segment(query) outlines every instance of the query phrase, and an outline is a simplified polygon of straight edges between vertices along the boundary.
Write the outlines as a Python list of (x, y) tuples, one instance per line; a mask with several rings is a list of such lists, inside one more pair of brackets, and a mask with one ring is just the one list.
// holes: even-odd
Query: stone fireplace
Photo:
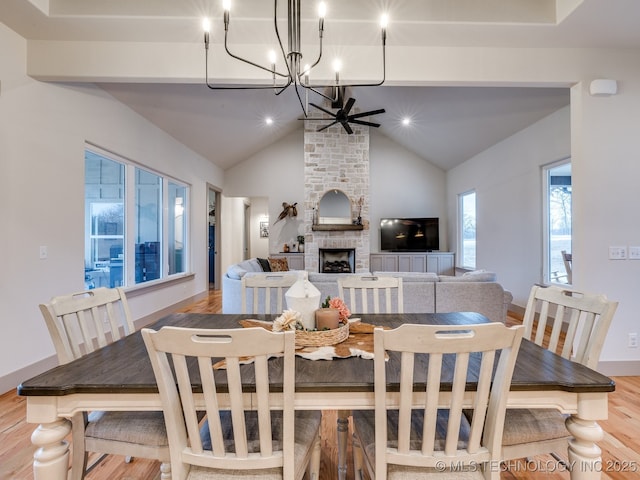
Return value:
[(344, 249), (337, 249), (331, 248), (329, 249), (319, 248), (319, 273), (355, 273), (355, 261), (356, 251), (354, 248)]
[[(354, 133), (349, 136), (339, 123), (318, 133), (319, 128), (326, 125), (326, 120), (309, 120), (304, 122), (304, 155), (305, 199), (304, 203), (305, 253), (305, 269), (310, 273), (321, 272), (320, 250), (347, 250), (354, 253), (349, 258), (351, 272), (362, 273), (369, 272), (370, 241), (369, 234), (369, 126), (352, 125)], [(355, 220), (360, 215), (362, 219), (362, 229), (358, 230), (336, 229), (319, 231), (312, 228), (315, 214), (322, 196), (329, 190), (340, 190), (351, 200), (351, 218)], [(357, 205), (361, 200), (361, 208)]]

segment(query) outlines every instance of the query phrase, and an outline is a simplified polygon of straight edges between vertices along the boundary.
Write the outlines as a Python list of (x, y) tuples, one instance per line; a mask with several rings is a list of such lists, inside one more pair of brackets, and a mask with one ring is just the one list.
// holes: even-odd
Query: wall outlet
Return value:
[(42, 259), (47, 259), (48, 257), (48, 247), (46, 246), (40, 246), (39, 249), (39, 258)]
[(638, 337), (637, 333), (629, 333), (628, 336), (628, 347), (631, 348), (638, 348)]
[(609, 249), (609, 259), (612, 260), (623, 260), (627, 258), (627, 247), (625, 246), (610, 246)]
[(640, 260), (640, 246), (629, 246), (629, 251), (628, 251), (630, 260)]

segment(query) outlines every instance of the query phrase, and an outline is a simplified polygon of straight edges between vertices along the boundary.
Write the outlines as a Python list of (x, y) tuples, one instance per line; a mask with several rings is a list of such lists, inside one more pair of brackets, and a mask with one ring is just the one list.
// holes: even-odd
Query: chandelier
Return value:
[(230, 21), (230, 0), (223, 0), (224, 40), (224, 47), (227, 54), (235, 59), (270, 73), (272, 77), (272, 85), (221, 86), (212, 84), (209, 80), (208, 64), (210, 22), (207, 18), (203, 20), (205, 55), (205, 83), (211, 90), (273, 89), (276, 96), (293, 86), (305, 116), (308, 114), (308, 92), (310, 91), (330, 101), (334, 104), (342, 100), (342, 93), (348, 87), (380, 86), (384, 83), (386, 75), (386, 28), (388, 19), (386, 15), (382, 15), (380, 23), (381, 28), (382, 60), (382, 78), (379, 82), (369, 83), (341, 84), (339, 74), (341, 66), (339, 60), (334, 61), (335, 81), (330, 84), (312, 84), (309, 79), (311, 69), (320, 63), (323, 51), (322, 47), (326, 6), (324, 2), (320, 2), (318, 6), (318, 22), (319, 53), (314, 63), (302, 66), (301, 37), (301, 21), (300, 0), (287, 0), (288, 4), (287, 24), (288, 30), (288, 51), (284, 48), (279, 31), (277, 19), (278, 1), (274, 0), (274, 10), (273, 19), (275, 32), (281, 57), (287, 70), (277, 71), (276, 66), (278, 54), (274, 51), (269, 52), (270, 66), (264, 66), (250, 60), (241, 57), (231, 52), (228, 43), (228, 36)]

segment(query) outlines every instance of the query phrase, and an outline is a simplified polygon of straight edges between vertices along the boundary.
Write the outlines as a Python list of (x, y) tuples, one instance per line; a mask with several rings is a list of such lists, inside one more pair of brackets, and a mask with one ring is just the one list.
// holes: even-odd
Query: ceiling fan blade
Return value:
[(320, 132), (340, 122), (337, 121), (337, 120), (329, 124), (325, 125), (325, 126), (318, 129), (317, 132)]
[(378, 114), (385, 113), (385, 109), (380, 109), (372, 111), (358, 113), (351, 115), (349, 115), (349, 119), (361, 118), (361, 117), (377, 115)]
[(353, 131), (348, 123), (346, 121), (341, 123), (347, 133), (349, 134), (353, 134)]
[(344, 106), (342, 110), (343, 110), (345, 115), (348, 115), (355, 102), (355, 99), (353, 98), (349, 98), (346, 105)]
[(356, 120), (352, 119), (351, 121), (350, 119), (350, 123), (367, 126), (376, 127), (376, 128), (380, 126), (380, 124), (376, 123), (369, 122), (355, 119)]
[(313, 103), (308, 103), (312, 106), (335, 118), (336, 115), (332, 112), (321, 107)]

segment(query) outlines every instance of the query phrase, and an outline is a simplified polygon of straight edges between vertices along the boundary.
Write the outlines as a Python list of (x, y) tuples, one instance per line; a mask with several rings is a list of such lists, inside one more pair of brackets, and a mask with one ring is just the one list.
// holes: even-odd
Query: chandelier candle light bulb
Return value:
[(202, 21), (202, 27), (204, 31), (204, 36), (205, 48), (208, 49), (209, 45), (209, 39), (211, 24), (209, 18), (204, 18)]
[[(333, 103), (341, 101), (340, 92), (349, 87), (379, 86), (385, 83), (386, 73), (386, 29), (388, 17), (384, 14), (381, 21), (381, 38), (382, 76), (381, 80), (367, 83), (340, 84), (339, 68), (335, 71), (335, 82), (313, 85), (308, 84), (309, 68), (314, 68), (322, 60), (324, 23), (327, 8), (325, 2), (320, 2), (318, 6), (318, 56), (308, 69), (306, 65), (303, 71), (301, 63), (303, 57), (301, 37), (301, 0), (287, 0), (288, 50), (282, 43), (277, 20), (278, 16), (278, 0), (274, 0), (274, 27), (278, 45), (275, 51), (283, 53), (281, 59), (286, 69), (277, 72), (275, 60), (271, 60), (269, 67), (257, 63), (233, 53), (228, 42), (228, 36), (230, 20), (230, 0), (223, 0), (224, 42), (224, 49), (230, 57), (259, 69), (268, 71), (273, 78), (272, 85), (217, 85), (209, 81), (209, 72), (208, 57), (210, 37), (207, 29), (204, 36), (205, 50), (205, 83), (208, 88), (214, 90), (236, 90), (273, 88), (275, 95), (279, 95), (290, 86), (294, 87), (296, 95), (306, 118), (308, 114), (308, 101), (307, 96), (309, 91)], [(302, 91), (297, 87), (302, 87), (306, 93), (303, 98)], [(276, 76), (280, 81), (276, 83)], [(330, 88), (330, 92), (325, 91)]]
[(335, 80), (336, 86), (339, 86), (339, 73), (342, 67), (342, 63), (340, 59), (335, 59), (333, 62), (333, 68), (335, 72)]

